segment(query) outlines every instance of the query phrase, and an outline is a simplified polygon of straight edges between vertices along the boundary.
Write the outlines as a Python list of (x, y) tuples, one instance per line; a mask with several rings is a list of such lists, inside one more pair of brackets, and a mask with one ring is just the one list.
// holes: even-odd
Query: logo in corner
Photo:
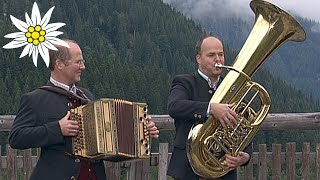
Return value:
[(27, 13), (25, 14), (26, 22), (20, 20), (11, 15), (10, 16), (12, 23), (22, 32), (16, 32), (5, 35), (4, 37), (14, 39), (3, 47), (5, 49), (12, 49), (21, 47), (25, 46), (19, 58), (21, 58), (27, 55), (32, 56), (33, 62), (37, 68), (37, 60), (39, 54), (43, 59), (47, 67), (49, 66), (49, 49), (57, 51), (58, 50), (54, 45), (64, 46), (69, 48), (68, 44), (62, 40), (55, 37), (64, 33), (56, 30), (65, 25), (65, 23), (54, 23), (48, 24), (54, 7), (50, 8), (45, 15), (41, 18), (38, 6), (36, 2), (34, 2), (32, 10), (31, 19)]

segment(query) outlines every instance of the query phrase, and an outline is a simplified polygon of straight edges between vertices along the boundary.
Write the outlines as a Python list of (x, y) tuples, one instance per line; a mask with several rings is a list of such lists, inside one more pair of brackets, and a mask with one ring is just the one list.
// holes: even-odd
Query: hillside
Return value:
[[(51, 7), (55, 6), (52, 17), (50, 22), (65, 22), (66, 26), (60, 29), (65, 33), (60, 38), (68, 38), (77, 40), (82, 48), (87, 64), (80, 85), (88, 88), (95, 94), (96, 98), (107, 97), (126, 99), (133, 101), (148, 102), (151, 114), (166, 114), (166, 103), (171, 81), (174, 75), (181, 73), (191, 72), (195, 71), (194, 48), (195, 42), (205, 32), (192, 21), (159, 0), (142, 1), (130, 0), (104, 1), (97, 0), (93, 1), (83, 0), (53, 1), (45, 0), (38, 3), (40, 11), (44, 13)], [(37, 87), (48, 81), (49, 71), (44, 65), (43, 60), (38, 60), (38, 68), (34, 67), (31, 57), (19, 58), (22, 48), (13, 50), (0, 49), (0, 96), (1, 102), (7, 102), (0, 104), (0, 114), (15, 114), (21, 94)], [(272, 111), (277, 112), (293, 112), (314, 111), (317, 107), (311, 99), (280, 80), (273, 78), (271, 73), (261, 70), (256, 79), (267, 88), (273, 98), (279, 101), (274, 101)], [(9, 14), (25, 21), (24, 12), (31, 13), (33, 1), (8, 1), (0, 0), (2, 5), (0, 21), (3, 25), (0, 29), (0, 36), (18, 31), (10, 22)], [(232, 45), (226, 44), (226, 56), (229, 64), (236, 54), (235, 50), (229, 49)], [(293, 107), (282, 107), (281, 104), (289, 102), (294, 101)], [(1, 38), (0, 45), (2, 46), (9, 42), (9, 39)], [(297, 109), (297, 106), (306, 108)]]

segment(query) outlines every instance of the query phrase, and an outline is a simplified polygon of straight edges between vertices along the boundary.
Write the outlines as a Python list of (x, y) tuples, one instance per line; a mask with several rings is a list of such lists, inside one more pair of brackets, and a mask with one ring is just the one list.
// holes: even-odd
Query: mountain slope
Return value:
[[(86, 69), (82, 77), (81, 86), (89, 88), (98, 98), (104, 97), (126, 99), (131, 101), (148, 102), (150, 114), (167, 114), (166, 105), (170, 87), (170, 83), (174, 75), (182, 73), (192, 72), (196, 70), (194, 47), (196, 42), (204, 33), (201, 28), (192, 21), (159, 0), (142, 1), (138, 0), (119, 0), (115, 1), (107, 0), (79, 0), (57, 1), (44, 0), (38, 3), (41, 12), (46, 12), (50, 7), (55, 6), (50, 22), (63, 22), (67, 25), (61, 29), (65, 34), (59, 38), (70, 38), (78, 41), (83, 50), (84, 57), (86, 61)], [(31, 90), (47, 82), (50, 74), (49, 69), (45, 67), (42, 60), (38, 58), (38, 68), (34, 67), (31, 57), (19, 59), (22, 49), (7, 50), (0, 49), (0, 107), (0, 114), (15, 114), (21, 94)], [(273, 104), (272, 112), (293, 112), (314, 111), (319, 106), (309, 97), (294, 89), (280, 80), (274, 78), (267, 71), (259, 70), (256, 79), (264, 85), (270, 93), (272, 99), (278, 99)], [(18, 31), (11, 23), (9, 15), (13, 15), (23, 21), (25, 12), (30, 13), (33, 1), (10, 1), (0, 0), (0, 4), (6, 8), (0, 8), (0, 21), (3, 25), (0, 29), (0, 36)], [(230, 49), (230, 45), (226, 43), (226, 56), (229, 64), (236, 54), (234, 50)], [(1, 37), (0, 42), (1, 47), (10, 41)], [(294, 101), (294, 106), (282, 106), (283, 103)]]

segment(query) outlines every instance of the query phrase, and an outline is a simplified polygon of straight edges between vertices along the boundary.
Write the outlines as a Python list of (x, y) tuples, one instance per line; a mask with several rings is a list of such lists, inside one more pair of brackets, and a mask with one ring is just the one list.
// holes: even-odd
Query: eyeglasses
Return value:
[(86, 61), (84, 60), (80, 60), (75, 62), (71, 62), (71, 60), (67, 60), (66, 62), (68, 63), (65, 65), (69, 65), (69, 63), (75, 64), (79, 66), (80, 68), (80, 66), (85, 64)]
[(79, 60), (81, 61), (77, 61), (76, 64), (80, 66), (80, 65), (84, 65), (86, 61), (84, 60)]

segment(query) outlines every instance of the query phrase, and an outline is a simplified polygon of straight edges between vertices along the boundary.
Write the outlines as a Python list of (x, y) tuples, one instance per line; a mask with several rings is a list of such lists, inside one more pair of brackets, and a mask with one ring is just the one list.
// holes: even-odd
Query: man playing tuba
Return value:
[[(167, 174), (177, 180), (194, 180), (203, 179), (193, 172), (187, 157), (186, 143), (191, 127), (200, 122), (205, 122), (210, 115), (214, 116), (221, 124), (224, 128), (236, 126), (238, 120), (236, 112), (229, 108), (229, 104), (209, 103), (212, 96), (222, 80), (221, 73), (221, 69), (215, 67), (215, 63), (224, 64), (224, 54), (222, 42), (217, 38), (213, 36), (206, 36), (199, 40), (196, 46), (196, 58), (198, 65), (198, 69), (195, 73), (179, 75), (175, 77), (172, 83), (171, 89), (168, 101), (168, 108), (169, 114), (174, 120), (176, 130), (176, 134), (174, 143), (174, 147)], [(225, 176), (221, 177), (221, 179), (236, 179), (236, 168), (242, 165), (246, 165), (249, 161), (252, 153), (252, 147), (250, 144), (243, 152), (239, 152), (236, 158), (227, 154), (224, 163), (230, 170)]]

